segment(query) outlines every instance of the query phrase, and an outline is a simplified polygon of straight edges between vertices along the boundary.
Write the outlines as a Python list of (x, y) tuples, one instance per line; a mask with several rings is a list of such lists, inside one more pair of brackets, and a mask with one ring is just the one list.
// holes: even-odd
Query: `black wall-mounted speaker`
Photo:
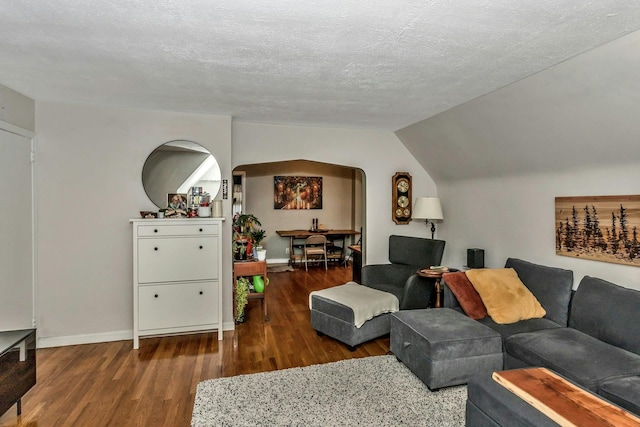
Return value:
[(477, 248), (468, 248), (467, 251), (467, 267), (472, 268), (484, 268), (484, 250)]

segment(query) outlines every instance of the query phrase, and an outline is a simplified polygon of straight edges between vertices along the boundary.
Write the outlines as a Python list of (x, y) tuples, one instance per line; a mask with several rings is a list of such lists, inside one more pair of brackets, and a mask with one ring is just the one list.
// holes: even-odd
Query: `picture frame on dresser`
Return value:
[(179, 209), (186, 210), (188, 205), (187, 204), (187, 195), (180, 193), (167, 193), (167, 208), (172, 209)]

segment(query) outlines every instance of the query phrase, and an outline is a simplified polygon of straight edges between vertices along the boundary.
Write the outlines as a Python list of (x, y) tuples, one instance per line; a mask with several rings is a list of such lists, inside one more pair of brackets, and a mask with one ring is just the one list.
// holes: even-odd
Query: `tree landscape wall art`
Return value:
[(556, 197), (555, 204), (556, 254), (566, 256), (627, 265), (640, 266), (640, 195), (625, 196), (563, 197)]

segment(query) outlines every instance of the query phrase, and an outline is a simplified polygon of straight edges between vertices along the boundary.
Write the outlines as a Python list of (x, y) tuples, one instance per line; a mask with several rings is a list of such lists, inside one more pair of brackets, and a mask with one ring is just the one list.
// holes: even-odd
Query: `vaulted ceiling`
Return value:
[[(592, 172), (623, 165), (640, 165), (640, 54), (640, 31), (636, 31), (527, 78), (399, 130), (395, 133), (436, 182), (457, 180), (551, 173), (568, 175), (577, 170)], [(637, 176), (628, 176), (629, 183), (637, 181)], [(584, 182), (586, 188), (592, 183)]]
[(45, 2), (40, 0), (0, 1), (0, 82), (36, 100), (75, 102), (138, 108), (231, 115), (236, 119), (245, 121), (322, 126), (398, 130), (492, 92), (640, 29), (640, 9), (636, 0), (600, 0), (596, 1), (550, 0), (525, 1), (499, 0), (402, 0), (337, 0), (315, 1), (270, 0), (62, 0)]

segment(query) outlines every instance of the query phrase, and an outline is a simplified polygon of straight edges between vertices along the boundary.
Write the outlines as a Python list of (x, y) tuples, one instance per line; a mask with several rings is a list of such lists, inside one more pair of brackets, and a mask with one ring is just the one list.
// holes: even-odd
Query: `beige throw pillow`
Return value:
[(466, 271), (466, 275), (480, 296), (490, 317), (497, 323), (504, 324), (514, 323), (521, 320), (536, 318), (541, 318), (547, 313), (535, 297), (520, 280), (515, 270), (510, 268), (502, 269), (473, 269)]

